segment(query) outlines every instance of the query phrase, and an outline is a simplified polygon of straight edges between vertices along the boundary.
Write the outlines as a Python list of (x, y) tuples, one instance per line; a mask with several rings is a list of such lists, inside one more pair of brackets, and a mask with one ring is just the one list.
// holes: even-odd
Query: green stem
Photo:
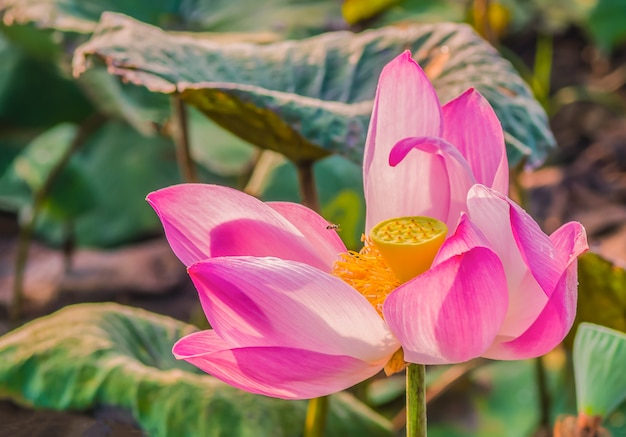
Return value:
[(406, 408), (407, 420), (406, 433), (407, 437), (426, 437), (427, 433), (425, 377), (425, 365), (415, 364), (411, 364), (407, 367), (406, 374), (407, 381), (406, 388)]
[(535, 359), (535, 365), (539, 396), (540, 418), (540, 426), (549, 429), (550, 417), (550, 398), (546, 376), (546, 373), (542, 358), (539, 357)]
[(310, 160), (302, 161), (296, 164), (297, 166), (298, 178), (302, 203), (302, 204), (319, 213), (320, 211), (320, 207), (314, 177), (313, 167), (314, 161)]
[(29, 209), (28, 213), (29, 215), (20, 226), (18, 237), (18, 242), (16, 252), (14, 271), (14, 278), (12, 299), (9, 309), (9, 320), (10, 326), (15, 327), (18, 325), (21, 317), (24, 297), (23, 285), (25, 269), (27, 262), (29, 249), (37, 214), (34, 207)]
[(550, 114), (549, 102), (553, 57), (553, 36), (545, 34), (539, 34), (536, 43), (536, 51), (534, 63), (535, 95), (546, 111)]
[(59, 175), (69, 162), (73, 154), (84, 144), (88, 137), (106, 121), (105, 117), (99, 114), (94, 114), (82, 123), (76, 133), (70, 145), (55, 165), (51, 169), (40, 188), (33, 194), (33, 203), (28, 215), (21, 224), (18, 239), (18, 243), (15, 260), (13, 292), (11, 304), (9, 310), (9, 321), (12, 326), (17, 326), (22, 315), (23, 299), (23, 289), (24, 275), (27, 263), (29, 250), (35, 225), (42, 206)]
[(188, 120), (187, 111), (184, 103), (178, 94), (171, 95), (171, 103), (173, 111), (174, 129), (173, 138), (176, 148), (176, 157), (181, 175), (183, 180), (188, 183), (198, 182), (197, 174), (192, 157), (191, 157), (189, 136), (188, 129)]
[(329, 402), (328, 396), (324, 396), (309, 400), (305, 424), (304, 437), (322, 437), (324, 434), (328, 414)]
[(474, 26), (480, 35), (493, 45), (496, 45), (496, 40), (491, 24), (489, 16), (490, 0), (474, 0), (472, 9)]

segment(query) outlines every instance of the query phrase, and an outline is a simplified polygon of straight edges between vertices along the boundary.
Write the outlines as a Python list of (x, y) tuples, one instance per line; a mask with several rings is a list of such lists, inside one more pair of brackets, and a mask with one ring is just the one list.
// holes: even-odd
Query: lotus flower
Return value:
[(149, 194), (148, 199), (160, 218), (171, 247), (185, 265), (199, 293), (202, 306), (213, 329), (194, 333), (178, 341), (173, 349), (174, 355), (227, 382), (246, 391), (288, 399), (312, 398), (344, 389), (379, 372), (383, 368), (396, 371), (405, 362), (432, 364), (461, 362), (480, 356), (501, 359), (530, 358), (548, 352), (562, 340), (573, 323), (576, 300), (576, 257), (587, 248), (584, 230), (579, 223), (569, 223), (547, 237), (531, 217), (507, 197), (508, 166), (501, 126), (487, 101), (472, 89), (442, 107), (427, 77), (407, 52), (393, 60), (381, 73), (364, 156), (364, 184), (367, 209), (365, 247), (358, 253), (348, 252), (333, 228), (317, 213), (294, 203), (265, 203), (230, 188), (186, 183)]

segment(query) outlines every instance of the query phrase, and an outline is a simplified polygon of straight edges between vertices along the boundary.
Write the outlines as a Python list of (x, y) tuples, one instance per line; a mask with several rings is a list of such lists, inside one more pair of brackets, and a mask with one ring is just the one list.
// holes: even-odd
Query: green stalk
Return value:
[(191, 158), (187, 110), (184, 103), (178, 94), (171, 95), (171, 103), (173, 111), (174, 130), (173, 137), (176, 149), (176, 158), (183, 181), (189, 183), (198, 182), (198, 178), (195, 166), (192, 157)]
[(323, 437), (326, 425), (327, 416), (328, 416), (329, 401), (328, 396), (324, 396), (312, 399), (308, 403), (307, 413), (305, 422), (304, 437)]
[(550, 82), (552, 70), (553, 56), (553, 39), (552, 35), (544, 34), (539, 34), (536, 43), (536, 50), (534, 64), (534, 90), (537, 98), (547, 112), (550, 113), (549, 109)]
[(298, 179), (302, 204), (319, 213), (320, 209), (319, 201), (314, 179), (313, 166), (315, 161), (311, 160), (296, 162)]
[(425, 365), (415, 364), (410, 364), (406, 370), (406, 412), (407, 416), (406, 437), (426, 437), (427, 433), (426, 404), (425, 375)]
[(550, 396), (547, 381), (546, 371), (544, 365), (542, 357), (535, 358), (535, 367), (539, 396), (540, 420), (539, 425), (549, 431), (550, 413)]
[(472, 14), (474, 27), (480, 35), (490, 43), (495, 46), (497, 42), (492, 28), (489, 16), (490, 0), (473, 0), (472, 5)]

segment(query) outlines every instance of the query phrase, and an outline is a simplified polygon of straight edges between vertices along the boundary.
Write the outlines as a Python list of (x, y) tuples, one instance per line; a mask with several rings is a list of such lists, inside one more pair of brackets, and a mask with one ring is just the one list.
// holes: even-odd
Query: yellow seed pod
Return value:
[(436, 219), (428, 217), (415, 216), (413, 217), (403, 217), (386, 220), (376, 225), (370, 232), (370, 238), (388, 265), (401, 283), (406, 282), (429, 269), (439, 249), (445, 240), (447, 233), (447, 226), (442, 222)]

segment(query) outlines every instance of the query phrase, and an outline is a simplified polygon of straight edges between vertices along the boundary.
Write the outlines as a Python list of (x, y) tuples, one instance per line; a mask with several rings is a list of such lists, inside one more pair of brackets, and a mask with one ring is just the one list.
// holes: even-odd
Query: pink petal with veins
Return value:
[(432, 137), (415, 137), (402, 139), (395, 145), (389, 157), (389, 163), (393, 168), (395, 190), (381, 190), (377, 195), (385, 199), (378, 204), (382, 206), (368, 209), (367, 214), (369, 222), (376, 223), (389, 218), (407, 216), (429, 216), (445, 222), (452, 229), (459, 220), (461, 212), (466, 210), (467, 193), (475, 183), (470, 167), (457, 149), (440, 138)]
[[(409, 187), (398, 187), (395, 183), (397, 179), (389, 166), (388, 157), (395, 144), (402, 138), (424, 136), (441, 136), (441, 107), (435, 91), (422, 69), (411, 57), (411, 53), (406, 51), (387, 64), (380, 75), (374, 106), (365, 147), (363, 170), (364, 189), (367, 206), (366, 233), (377, 223), (370, 216), (370, 209), (381, 208), (386, 204), (389, 193)], [(424, 163), (414, 170), (425, 177), (429, 174), (428, 163)]]
[(285, 399), (307, 399), (326, 395), (343, 390), (374, 375), (380, 371), (384, 363), (370, 363), (348, 356), (327, 354), (295, 348), (269, 346), (261, 347), (234, 347), (224, 341), (213, 330), (196, 332), (183, 338), (174, 345), (173, 352), (177, 358), (182, 359), (223, 381), (235, 387), (254, 393)]
[(451, 257), (396, 289), (386, 300), (383, 307), (384, 318), (403, 346), (405, 361), (423, 364), (441, 364), (463, 362), (479, 356), (487, 350), (494, 340), (506, 313), (508, 302), (506, 282), (500, 261), (491, 250), (476, 246), (467, 252)]
[(443, 138), (455, 146), (465, 158), (472, 170), (477, 182), (507, 195), (509, 188), (509, 177), (508, 162), (503, 131), (501, 124), (489, 103), (478, 91), (471, 88), (443, 106)]
[(326, 255), (327, 251), (319, 251), (315, 246), (316, 242), (309, 242), (301, 231), (277, 211), (255, 198), (232, 188), (213, 185), (197, 184), (183, 184), (162, 189), (147, 195), (147, 201), (155, 210), (161, 220), (169, 243), (175, 253), (187, 267), (205, 258), (242, 255), (261, 256), (271, 256), (303, 262), (327, 271), (334, 260), (320, 258), (320, 252)]
[(311, 209), (299, 204), (288, 202), (267, 202), (266, 204), (278, 212), (297, 228), (312, 245), (317, 252), (320, 259), (329, 261), (326, 271), (331, 271), (333, 262), (339, 258), (338, 254), (347, 252), (345, 245), (335, 230), (329, 227), (329, 223), (322, 217)]
[(211, 258), (189, 267), (189, 273), (199, 293), (202, 306), (212, 327), (221, 338), (233, 347), (274, 346), (302, 349), (333, 355), (346, 355), (370, 362), (379, 362), (399, 348), (399, 344), (385, 323), (365, 297), (339, 279), (302, 263), (271, 258), (241, 257)]

